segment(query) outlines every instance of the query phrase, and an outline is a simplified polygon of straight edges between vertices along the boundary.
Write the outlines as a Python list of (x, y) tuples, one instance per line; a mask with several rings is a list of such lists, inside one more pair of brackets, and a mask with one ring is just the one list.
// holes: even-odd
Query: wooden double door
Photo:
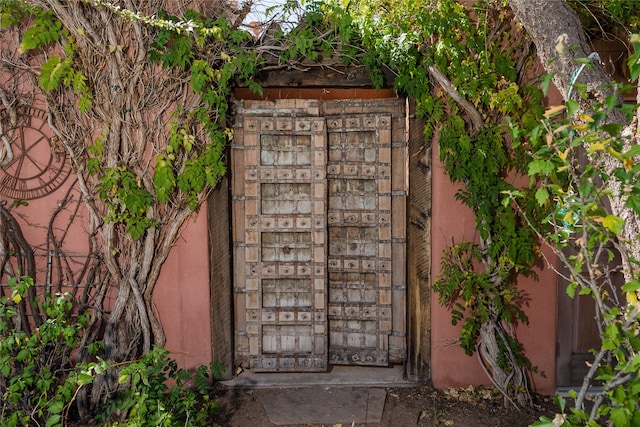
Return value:
[(406, 279), (405, 274), (406, 150), (404, 101), (384, 100), (322, 102), (314, 100), (249, 101), (236, 103), (236, 126), (231, 155), (234, 276), (235, 363), (255, 371), (325, 371), (329, 364), (344, 364), (385, 366), (392, 362), (401, 362), (406, 356)]

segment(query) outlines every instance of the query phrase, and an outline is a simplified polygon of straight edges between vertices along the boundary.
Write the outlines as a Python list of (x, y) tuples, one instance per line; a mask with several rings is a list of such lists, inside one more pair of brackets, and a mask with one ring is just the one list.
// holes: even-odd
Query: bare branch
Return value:
[(462, 97), (452, 85), (445, 75), (436, 67), (432, 65), (428, 67), (430, 75), (436, 80), (449, 96), (455, 100), (465, 111), (468, 115), (472, 123), (474, 133), (484, 128), (484, 122), (480, 113), (471, 103)]

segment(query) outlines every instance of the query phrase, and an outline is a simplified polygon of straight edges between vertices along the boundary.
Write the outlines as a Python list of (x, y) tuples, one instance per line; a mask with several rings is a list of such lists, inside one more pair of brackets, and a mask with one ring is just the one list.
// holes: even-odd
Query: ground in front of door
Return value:
[[(552, 397), (535, 396), (536, 409), (526, 413), (504, 408), (501, 396), (495, 391), (485, 388), (452, 389), (441, 391), (425, 385), (414, 387), (384, 388), (371, 390), (384, 390), (386, 396), (380, 423), (353, 423), (346, 420), (329, 424), (314, 424), (312, 417), (304, 422), (305, 406), (295, 399), (291, 400), (291, 408), (282, 405), (283, 399), (274, 399), (274, 394), (279, 392), (275, 389), (265, 389), (235, 388), (218, 385), (215, 392), (215, 397), (220, 407), (215, 422), (224, 427), (265, 427), (278, 425), (316, 427), (324, 426), (361, 427), (387, 426), (392, 427), (407, 427), (412, 426), (429, 427), (434, 426), (491, 427), (524, 427), (534, 422), (542, 415), (553, 416), (556, 410)], [(340, 394), (339, 388), (323, 387), (324, 393), (317, 391), (313, 394), (317, 406), (326, 412), (330, 412), (331, 405), (336, 405), (335, 396)], [(281, 411), (288, 411), (299, 416), (300, 424), (281, 424), (278, 419), (271, 419), (265, 407), (273, 404), (273, 400), (278, 400), (280, 405), (276, 408)], [(280, 389), (284, 396), (289, 396), (297, 390), (301, 394), (305, 394), (305, 388), (293, 389)], [(366, 393), (359, 391), (354, 397), (371, 396), (378, 397), (379, 393)], [(318, 412), (317, 409), (309, 412), (311, 417)], [(339, 401), (337, 406), (344, 406), (344, 401)], [(280, 420), (291, 418), (279, 417)]]

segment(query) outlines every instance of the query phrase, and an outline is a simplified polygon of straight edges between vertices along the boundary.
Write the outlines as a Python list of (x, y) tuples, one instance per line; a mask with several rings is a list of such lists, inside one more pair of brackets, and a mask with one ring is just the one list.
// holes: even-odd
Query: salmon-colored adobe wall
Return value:
[[(529, 324), (519, 327), (517, 333), (518, 337), (524, 345), (527, 356), (538, 371), (533, 377), (533, 386), (538, 393), (551, 394), (555, 392), (556, 306), (556, 275), (548, 267), (538, 271), (538, 282), (524, 278), (521, 284), (530, 299), (529, 305), (525, 310), (529, 318)], [(483, 371), (476, 355), (467, 356), (455, 341), (458, 337), (460, 327), (451, 325), (451, 316), (449, 310), (438, 303), (437, 294), (433, 293), (431, 306), (432, 326), (431, 336), (432, 342), (431, 370), (433, 385), (437, 388), (444, 388), (474, 385), (489, 385), (490, 381)], [(434, 281), (440, 272), (441, 258), (444, 248), (453, 241), (457, 243), (465, 239), (473, 239), (474, 215), (467, 207), (455, 199), (455, 194), (459, 187), (451, 183), (440, 162), (437, 144), (434, 143), (432, 177), (432, 268)]]
[(163, 266), (154, 294), (154, 302), (167, 338), (165, 348), (169, 351), (180, 367), (188, 369), (196, 368), (200, 365), (209, 365), (212, 359), (209, 273), (208, 234), (208, 222), (206, 209), (201, 208), (188, 223)]

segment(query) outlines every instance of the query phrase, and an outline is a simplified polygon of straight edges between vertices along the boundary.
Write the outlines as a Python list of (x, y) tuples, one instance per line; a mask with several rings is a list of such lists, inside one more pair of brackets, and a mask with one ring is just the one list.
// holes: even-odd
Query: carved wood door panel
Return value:
[(325, 371), (327, 366), (326, 289), (325, 283), (326, 269), (326, 208), (325, 149), (326, 141), (323, 118), (276, 118), (263, 117), (244, 120), (243, 145), (233, 149), (234, 170), (234, 255), (236, 298), (236, 328), (245, 332), (237, 337), (236, 351), (248, 358), (251, 371)]
[(335, 364), (388, 365), (388, 343), (391, 330), (391, 121), (389, 116), (375, 115), (362, 115), (328, 119), (328, 160), (327, 167), (328, 197), (328, 226), (329, 242), (328, 263), (329, 297), (328, 308), (330, 341), (329, 352), (329, 362)]
[[(404, 214), (405, 191), (393, 191), (393, 185), (404, 186), (402, 178), (394, 180), (392, 169), (394, 148), (400, 165), (406, 160), (402, 141), (396, 149), (392, 141), (392, 118), (390, 113), (352, 113), (320, 117), (317, 101), (284, 100), (271, 103), (262, 100), (239, 113), (231, 152), (232, 184), (235, 358), (238, 364), (253, 371), (325, 371), (330, 364), (370, 365), (383, 366), (404, 360), (406, 354), (405, 327)], [(407, 172), (400, 166), (399, 176)]]

